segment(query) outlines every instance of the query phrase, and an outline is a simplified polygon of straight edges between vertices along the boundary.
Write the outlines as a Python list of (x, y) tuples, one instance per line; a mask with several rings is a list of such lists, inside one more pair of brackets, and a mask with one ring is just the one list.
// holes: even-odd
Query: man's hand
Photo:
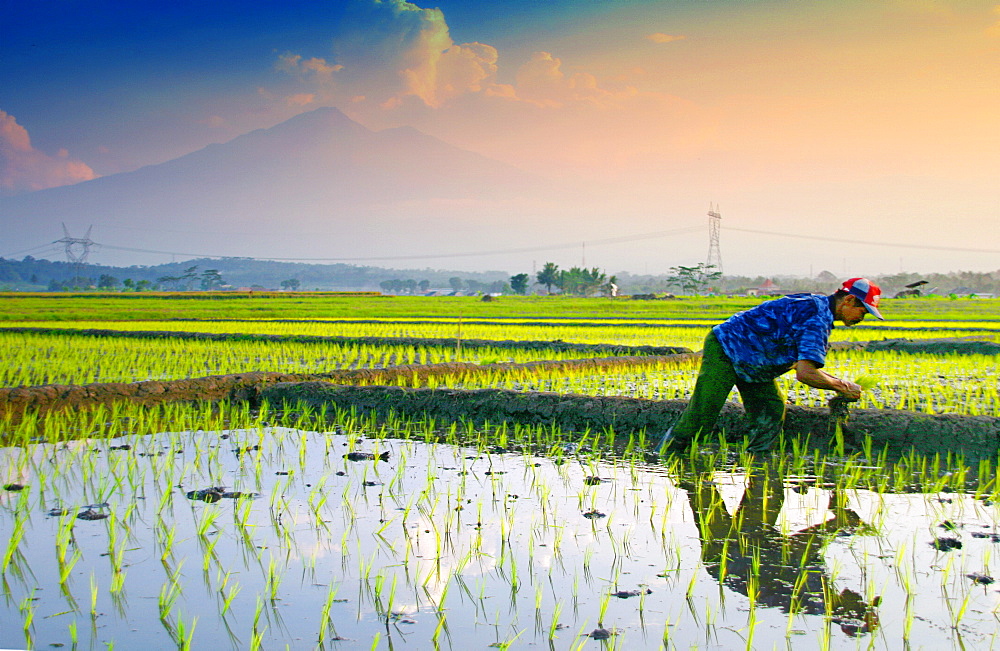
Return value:
[(853, 401), (860, 399), (862, 391), (862, 388), (857, 384), (853, 382), (845, 380), (839, 380), (845, 387), (837, 392), (847, 399)]
[(835, 391), (847, 400), (855, 401), (860, 398), (862, 389), (858, 384), (831, 376), (823, 371), (811, 360), (799, 360), (795, 366), (797, 380), (815, 388)]

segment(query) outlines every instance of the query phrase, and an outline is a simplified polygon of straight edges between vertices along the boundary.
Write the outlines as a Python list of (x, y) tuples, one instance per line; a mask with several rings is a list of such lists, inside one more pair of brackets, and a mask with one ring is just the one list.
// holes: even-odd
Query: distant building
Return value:
[(746, 291), (747, 296), (764, 296), (777, 295), (782, 293), (780, 288), (778, 286), (772, 279), (768, 278), (758, 287), (749, 289)]

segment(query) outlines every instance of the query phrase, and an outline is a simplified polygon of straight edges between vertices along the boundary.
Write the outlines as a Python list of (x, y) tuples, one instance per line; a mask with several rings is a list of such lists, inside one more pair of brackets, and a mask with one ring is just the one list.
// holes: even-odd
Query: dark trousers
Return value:
[(711, 330), (705, 340), (702, 360), (694, 391), (687, 407), (680, 418), (673, 426), (664, 442), (666, 450), (684, 450), (696, 436), (709, 436), (733, 386), (739, 390), (750, 425), (747, 450), (751, 452), (763, 452), (769, 450), (781, 431), (785, 413), (785, 399), (774, 380), (766, 382), (746, 382), (737, 376), (732, 364)]

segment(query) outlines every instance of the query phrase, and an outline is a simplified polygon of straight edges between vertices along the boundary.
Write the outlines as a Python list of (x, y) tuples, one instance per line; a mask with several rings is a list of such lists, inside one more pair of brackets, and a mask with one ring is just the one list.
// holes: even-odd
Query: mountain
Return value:
[(62, 237), (63, 221), (72, 235), (79, 238), (93, 225), (92, 239), (103, 246), (90, 260), (119, 264), (151, 262), (148, 254), (138, 255), (139, 249), (184, 255), (359, 259), (490, 248), (511, 237), (511, 226), (530, 227), (530, 217), (511, 207), (530, 198), (546, 201), (550, 189), (544, 181), (505, 164), (453, 146), (408, 127), (371, 131), (334, 108), (322, 108), (164, 163), (77, 184), (0, 199), (0, 255), (49, 243)]

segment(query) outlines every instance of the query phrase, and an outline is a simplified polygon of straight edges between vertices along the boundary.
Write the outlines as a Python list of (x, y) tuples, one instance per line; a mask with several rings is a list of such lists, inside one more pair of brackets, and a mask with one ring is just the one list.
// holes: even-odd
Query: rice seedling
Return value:
[(20, 603), (18, 607), (22, 620), (22, 628), (27, 649), (34, 647), (33, 625), (36, 602), (35, 591), (33, 591)]
[[(118, 417), (134, 416), (130, 431), (177, 431), (187, 423), (191, 434), (153, 437), (143, 451), (184, 447), (185, 454), (131, 458), (148, 469), (129, 470), (120, 458), (81, 452), (79, 462), (47, 467), (49, 490), (57, 489), (68, 504), (84, 493), (117, 504), (101, 529), (98, 549), (115, 556), (98, 567), (89, 563), (89, 530), (76, 549), (69, 536), (74, 514), (51, 520), (52, 536), (68, 563), (79, 552), (77, 566), (101, 581), (99, 595), (108, 596), (113, 566), (128, 567), (128, 586), (143, 586), (144, 571), (128, 549), (148, 536), (179, 587), (163, 583), (165, 619), (176, 635), (192, 623), (179, 609), (199, 613), (198, 637), (235, 647), (285, 645), (292, 634), (275, 617), (273, 602), (299, 609), (309, 628), (307, 639), (370, 638), (375, 629), (359, 615), (341, 617), (332, 594), (324, 615), (321, 595), (308, 603), (308, 578), (334, 574), (372, 589), (382, 620), (409, 602), (429, 604), (440, 614), (424, 628), (391, 622), (421, 639), (456, 644), (488, 626), (529, 639), (550, 640), (559, 617), (576, 629), (594, 577), (641, 577), (655, 563), (664, 576), (614, 619), (645, 627), (649, 616), (688, 596), (694, 606), (688, 613), (671, 614), (662, 634), (680, 647), (712, 641), (738, 647), (731, 629), (747, 634), (745, 614), (716, 608), (716, 601), (732, 590), (733, 563), (724, 561), (721, 578), (710, 577), (698, 560), (698, 527), (691, 520), (687, 493), (671, 480), (689, 471), (689, 461), (673, 458), (650, 465), (639, 456), (609, 454), (607, 432), (592, 430), (572, 457), (563, 447), (574, 435), (545, 427), (492, 426), (487, 431), (468, 422), (454, 429), (456, 439), (471, 444), (465, 451), (441, 443), (426, 446), (427, 424), (395, 414), (392, 425), (328, 411), (323, 421), (344, 423), (345, 432), (303, 437), (303, 431), (329, 432), (329, 426), (305, 422), (300, 411), (287, 417), (273, 408), (261, 414), (223, 405), (219, 414), (204, 419), (201, 408), (165, 409), (122, 407)], [(927, 611), (927, 577), (908, 568), (927, 568), (935, 550), (923, 539), (900, 545), (907, 535), (924, 536), (945, 518), (994, 522), (997, 509), (958, 505), (969, 490), (982, 500), (996, 491), (978, 480), (992, 481), (989, 465), (977, 465), (968, 476), (952, 467), (959, 459), (905, 459), (892, 469), (867, 470), (854, 460), (784, 459), (775, 472), (803, 476), (820, 469), (813, 490), (822, 497), (842, 488), (871, 507), (853, 506), (867, 522), (881, 523), (878, 532), (843, 537), (857, 545), (885, 544), (894, 554), (883, 560), (874, 552), (828, 558), (829, 581), (844, 581), (862, 565), (877, 576), (892, 577), (896, 565), (912, 584), (910, 638), (927, 636), (919, 614), (949, 628), (958, 611), (961, 628), (985, 630), (977, 591), (954, 592), (970, 570), (959, 563), (975, 562), (974, 572), (988, 570), (988, 561), (967, 532), (968, 561), (956, 554), (944, 581), (945, 559), (927, 573), (953, 595), (953, 613)], [(190, 519), (161, 496), (179, 483), (196, 487), (255, 482), (263, 498), (200, 504)], [(177, 564), (201, 552), (204, 566), (216, 552), (239, 584), (217, 572), (206, 609)], [(768, 647), (787, 638), (791, 619), (758, 605), (753, 644)], [(211, 452), (219, 436), (207, 426), (222, 421), (242, 446), (260, 444), (259, 462)], [(904, 636), (906, 589), (901, 578), (888, 582), (882, 608), (898, 606), (899, 618), (883, 617), (888, 635)], [(936, 519), (918, 534), (907, 534), (891, 516), (907, 498)], [(362, 449), (394, 449), (391, 464), (347, 465), (339, 460), (347, 441)], [(70, 428), (104, 431), (86, 417), (51, 421), (50, 437), (67, 437)], [(714, 451), (715, 442), (694, 457), (723, 465), (730, 474), (743, 473), (738, 460)], [(34, 557), (34, 529), (27, 523), (21, 549), (31, 567), (42, 567)], [(556, 458), (580, 459), (580, 464), (555, 465), (552, 458), (532, 457), (528, 450), (561, 450)], [(806, 556), (783, 543), (777, 547), (789, 564), (804, 566)], [(704, 507), (720, 519), (730, 498), (724, 491)], [(580, 480), (586, 474), (610, 480), (580, 493)], [(596, 522), (581, 517), (576, 504), (609, 514)], [(751, 531), (754, 521), (746, 511), (733, 521), (740, 531)], [(398, 435), (409, 439), (403, 463), (400, 446), (380, 439)], [(205, 624), (215, 616), (225, 620), (216, 639)], [(257, 593), (263, 602), (253, 627), (254, 603), (240, 598)], [(223, 628), (254, 634), (237, 645)], [(784, 537), (795, 535), (795, 526), (779, 522), (774, 531)], [(553, 582), (552, 604), (538, 582), (541, 575)], [(150, 500), (121, 500), (121, 495), (142, 491)], [(502, 432), (510, 453), (492, 450)], [(3, 527), (13, 523), (14, 512), (0, 509)], [(817, 533), (809, 548), (821, 548), (828, 534)], [(332, 492), (346, 507), (332, 509), (326, 495)], [(912, 492), (917, 485), (936, 491), (925, 498)], [(815, 617), (801, 607), (797, 625)], [(548, 627), (537, 620), (546, 610), (553, 612)], [(338, 624), (320, 634), (322, 618)], [(802, 571), (792, 581), (809, 590)], [(382, 481), (377, 490), (361, 485), (368, 480)], [(296, 476), (274, 475), (290, 465)], [(99, 479), (106, 472), (123, 481)], [(60, 575), (53, 562), (52, 585)], [(447, 598), (453, 582), (460, 592)], [(499, 610), (495, 598), (507, 596)]]

